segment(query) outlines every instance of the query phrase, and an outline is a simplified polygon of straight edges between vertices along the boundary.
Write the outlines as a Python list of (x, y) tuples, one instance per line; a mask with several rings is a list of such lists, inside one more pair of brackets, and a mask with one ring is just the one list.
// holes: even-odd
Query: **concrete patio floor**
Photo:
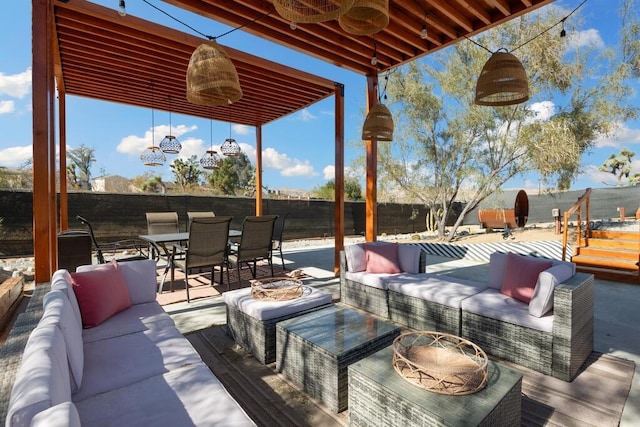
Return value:
[[(640, 286), (601, 280), (595, 280), (595, 307), (594, 350), (634, 361), (636, 365), (631, 389), (622, 416), (620, 426), (625, 427), (640, 425), (640, 344), (640, 311), (638, 307), (640, 300)], [(309, 278), (303, 280), (306, 284), (331, 291), (335, 301), (339, 300), (339, 279), (333, 275), (334, 254), (333, 246), (318, 246), (287, 250), (285, 244), (284, 257), (287, 270), (302, 269)], [(164, 306), (165, 310), (170, 313), (181, 332), (186, 333), (202, 329), (214, 325), (220, 325), (226, 323), (225, 308), (222, 298), (218, 296)], [(488, 264), (483, 262), (455, 259), (430, 255), (427, 258), (427, 271), (443, 273), (457, 277), (484, 280), (488, 279)], [(276, 263), (281, 260), (274, 258)]]

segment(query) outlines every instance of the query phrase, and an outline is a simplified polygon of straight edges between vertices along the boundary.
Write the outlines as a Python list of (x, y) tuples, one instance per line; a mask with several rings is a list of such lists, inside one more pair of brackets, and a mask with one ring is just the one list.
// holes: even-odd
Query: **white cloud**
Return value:
[(282, 176), (317, 176), (318, 174), (308, 160), (303, 161), (290, 157), (284, 153), (280, 153), (273, 148), (265, 148), (262, 154), (263, 162), (263, 166), (265, 169), (269, 168), (279, 170)]
[(8, 101), (0, 101), (0, 114), (6, 114), (11, 113), (15, 111), (15, 106), (14, 101), (10, 100)]
[(328, 180), (335, 179), (335, 166), (333, 165), (327, 165), (323, 170), (323, 176), (325, 180)]
[(616, 129), (611, 135), (607, 136), (604, 135), (596, 140), (595, 146), (599, 148), (608, 148), (606, 147), (617, 148), (627, 145), (640, 144), (640, 129), (634, 129), (630, 128), (624, 123), (618, 123), (615, 125)]
[[(154, 140), (153, 145), (158, 146), (164, 137), (169, 134), (169, 125), (158, 125), (153, 133), (151, 128), (145, 132), (144, 136), (130, 135), (123, 138), (116, 148), (118, 152), (131, 155), (138, 155), (144, 151), (148, 147), (152, 145), (152, 139)], [(197, 129), (197, 126), (178, 125), (178, 126), (171, 126), (171, 134), (180, 140), (180, 141), (184, 148), (184, 142), (179, 138), (183, 135)]]
[(232, 129), (235, 134), (242, 135), (247, 135), (251, 133), (251, 129), (249, 126), (245, 125), (235, 124), (236, 125), (232, 125)]
[(580, 174), (580, 178), (584, 178), (596, 184), (600, 185), (604, 184), (611, 185), (616, 185), (616, 179), (614, 175), (608, 172), (600, 171), (596, 165), (587, 165), (584, 171)]
[(286, 168), (281, 171), (281, 176), (314, 176), (318, 175), (314, 170), (313, 166), (307, 161), (301, 162), (295, 159), (295, 163), (291, 166)]
[(26, 146), (21, 146), (5, 148), (0, 150), (0, 166), (11, 167), (19, 167), (23, 165), (25, 161), (31, 159), (33, 154), (33, 150), (31, 144)]
[(569, 49), (576, 49), (582, 47), (586, 47), (603, 48), (605, 45), (603, 39), (602, 39), (598, 30), (592, 28), (587, 30), (575, 32), (568, 35), (569, 39)]
[(203, 156), (205, 152), (209, 147), (202, 139), (196, 138), (188, 138), (184, 139), (180, 139), (180, 141), (182, 148), (178, 156), (180, 158), (186, 160), (193, 155), (197, 155), (196, 156), (198, 160)]
[(546, 121), (550, 119), (555, 113), (555, 104), (551, 101), (543, 101), (541, 102), (536, 102), (530, 105), (529, 110), (535, 114), (535, 118), (532, 119), (532, 121)]
[(4, 95), (8, 95), (12, 97), (21, 99), (30, 93), (31, 87), (32, 73), (31, 66), (21, 73), (12, 75), (5, 75), (4, 73), (0, 73), (0, 94)]
[(304, 108), (304, 109), (300, 111), (300, 119), (303, 121), (310, 121), (316, 119), (317, 117), (310, 112), (308, 108)]

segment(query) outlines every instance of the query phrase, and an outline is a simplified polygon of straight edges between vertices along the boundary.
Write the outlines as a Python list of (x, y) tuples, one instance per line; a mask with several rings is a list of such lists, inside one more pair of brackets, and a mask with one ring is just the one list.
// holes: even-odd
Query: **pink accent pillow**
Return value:
[(398, 264), (398, 243), (384, 244), (372, 244), (368, 243), (364, 245), (366, 257), (366, 273), (386, 273), (391, 274), (400, 273), (401, 271)]
[(111, 263), (102, 265), (92, 270), (78, 273), (71, 273), (73, 287), (80, 310), (84, 329), (95, 327), (117, 313), (131, 306), (130, 298), (126, 284), (116, 262), (112, 261)]
[(501, 293), (529, 304), (532, 299), (539, 274), (552, 266), (552, 262), (518, 255), (511, 253), (507, 253), (506, 265), (501, 289)]

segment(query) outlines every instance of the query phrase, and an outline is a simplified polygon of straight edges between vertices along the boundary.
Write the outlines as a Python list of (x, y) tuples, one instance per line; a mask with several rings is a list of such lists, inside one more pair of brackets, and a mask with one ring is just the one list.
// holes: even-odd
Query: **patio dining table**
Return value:
[[(160, 282), (158, 288), (158, 293), (161, 293), (163, 288), (166, 277), (173, 264), (173, 253), (168, 244), (188, 242), (189, 238), (189, 232), (179, 232), (177, 233), (147, 234), (137, 236), (141, 239), (150, 243), (156, 250), (160, 254), (168, 260)], [(229, 238), (236, 238), (241, 237), (242, 233), (241, 230), (231, 229), (229, 231)], [(170, 286), (170, 290), (173, 291), (173, 277), (171, 277)]]

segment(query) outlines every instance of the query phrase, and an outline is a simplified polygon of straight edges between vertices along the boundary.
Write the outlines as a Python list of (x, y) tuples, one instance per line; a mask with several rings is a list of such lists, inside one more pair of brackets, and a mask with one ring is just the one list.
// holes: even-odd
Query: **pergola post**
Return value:
[[(370, 242), (377, 240), (377, 140), (374, 139), (365, 141), (366, 147), (366, 182), (365, 237), (366, 241)], [(367, 76), (367, 112), (378, 103), (377, 91), (378, 79), (377, 74)]]
[(67, 192), (66, 153), (66, 96), (58, 87), (59, 121), (59, 169), (59, 189), (60, 197), (59, 204), (60, 210), (59, 227), (61, 231), (68, 230), (68, 196)]
[(261, 216), (263, 212), (263, 200), (262, 185), (263, 179), (262, 175), (263, 171), (262, 162), (262, 126), (258, 125), (256, 128), (256, 161), (255, 180), (256, 192), (255, 197), (256, 203), (255, 210), (256, 216)]
[(336, 83), (335, 88), (335, 183), (334, 217), (335, 223), (335, 243), (334, 248), (335, 252), (334, 269), (334, 274), (338, 275), (340, 266), (340, 252), (344, 246), (344, 224), (345, 220), (344, 207), (344, 84)]

